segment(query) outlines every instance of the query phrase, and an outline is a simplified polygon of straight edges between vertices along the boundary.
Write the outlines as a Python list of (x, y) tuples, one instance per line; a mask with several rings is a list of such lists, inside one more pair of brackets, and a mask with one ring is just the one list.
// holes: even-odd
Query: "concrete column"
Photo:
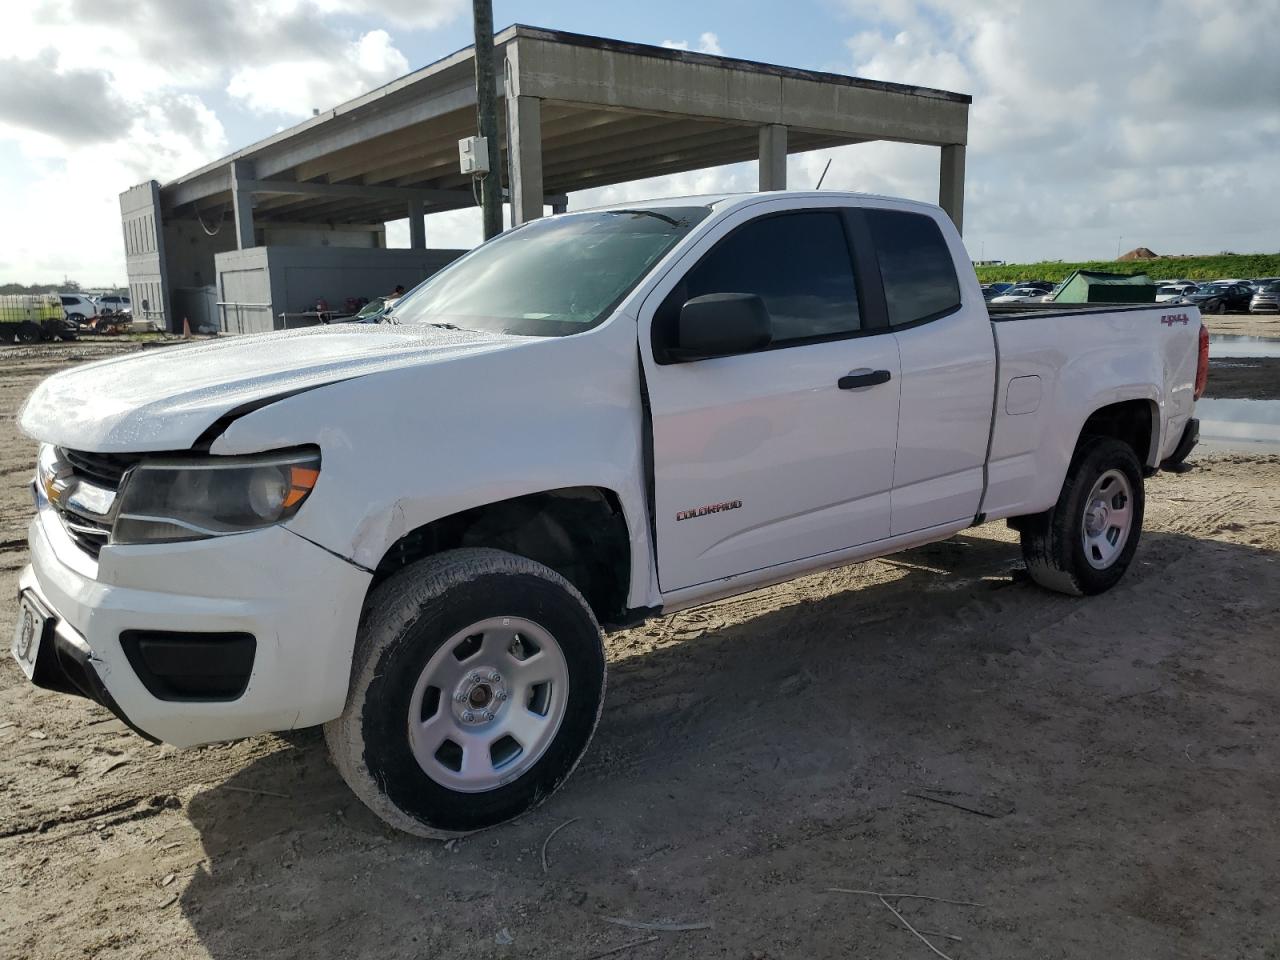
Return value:
[(787, 126), (779, 124), (772, 124), (759, 128), (759, 191), (785, 190), (787, 186)]
[(408, 200), (408, 207), (410, 238), (410, 249), (426, 249), (424, 202), (421, 198)]
[(965, 166), (965, 153), (966, 149), (964, 145), (943, 145), (940, 150), (940, 171), (939, 204), (950, 216), (958, 231), (962, 232)]
[(241, 189), (241, 182), (253, 179), (252, 163), (245, 161), (232, 161), (231, 166), (231, 190), (236, 232), (237, 248), (243, 250), (256, 246), (252, 202), (253, 198), (251, 193)]
[(535, 97), (511, 95), (506, 99), (509, 125), (508, 142), (512, 207), (512, 225), (518, 225), (543, 216), (544, 199), (541, 134), (541, 100)]

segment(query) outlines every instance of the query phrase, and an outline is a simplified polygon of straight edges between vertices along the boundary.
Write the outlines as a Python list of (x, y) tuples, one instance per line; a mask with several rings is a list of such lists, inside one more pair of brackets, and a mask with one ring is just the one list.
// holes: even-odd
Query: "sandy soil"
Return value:
[[(906, 918), (954, 958), (1280, 957), (1280, 692), (1276, 626), (1280, 608), (1280, 457), (1195, 459), (1192, 471), (1151, 481), (1145, 538), (1126, 581), (1106, 596), (1080, 601), (1046, 593), (1024, 582), (1012, 533), (995, 524), (932, 546), (680, 614), (608, 637), (611, 678), (604, 722), (579, 772), (562, 792), (525, 820), (444, 846), (395, 835), (353, 800), (331, 768), (313, 731), (182, 752), (146, 744), (93, 704), (31, 689), (6, 657), (0, 682), (0, 956), (28, 958), (595, 957), (627, 943), (619, 958), (932, 957), (877, 898), (826, 891), (829, 886), (929, 895), (983, 906), (890, 899)], [(13, 428), (15, 408), (38, 377), (98, 346), (0, 355), (0, 598), (12, 597), (24, 549), (31, 447)], [(605, 918), (709, 924), (709, 929), (652, 933), (610, 923)], [(13, 603), (1, 600), (0, 638), (12, 629)]]

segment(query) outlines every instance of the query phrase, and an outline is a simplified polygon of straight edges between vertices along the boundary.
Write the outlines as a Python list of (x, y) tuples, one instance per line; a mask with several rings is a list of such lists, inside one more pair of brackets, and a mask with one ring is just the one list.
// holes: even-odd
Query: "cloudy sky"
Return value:
[[(958, 91), (972, 94), (965, 237), (973, 257), (1010, 260), (1104, 258), (1141, 244), (1161, 252), (1280, 251), (1280, 0), (1025, 0), (710, 0), (633, 4), (495, 0), (496, 24), (525, 23)], [(167, 180), (470, 43), (467, 0), (13, 0), (0, 11), (0, 192), (6, 221), (0, 235), (0, 283), (73, 278), (92, 286), (124, 281), (117, 193), (147, 179)], [(936, 200), (937, 150), (903, 145), (869, 144), (791, 157), (791, 185), (812, 185), (829, 156), (833, 161), (825, 186)], [(570, 206), (613, 199), (755, 187), (755, 164), (740, 164), (573, 195)], [(429, 219), (431, 245), (469, 245), (479, 240), (479, 215), (464, 210)], [(388, 228), (393, 245), (408, 245), (403, 221)]]

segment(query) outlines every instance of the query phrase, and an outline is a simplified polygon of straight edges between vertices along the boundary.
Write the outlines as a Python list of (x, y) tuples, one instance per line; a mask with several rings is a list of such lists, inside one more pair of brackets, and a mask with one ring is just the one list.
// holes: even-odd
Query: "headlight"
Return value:
[(320, 468), (320, 452), (311, 449), (242, 457), (213, 457), (196, 460), (181, 459), (146, 461), (131, 469), (122, 482), (120, 500), (111, 536), (111, 543), (165, 542), (200, 539), (238, 533), (278, 524), (294, 516), (317, 482)]

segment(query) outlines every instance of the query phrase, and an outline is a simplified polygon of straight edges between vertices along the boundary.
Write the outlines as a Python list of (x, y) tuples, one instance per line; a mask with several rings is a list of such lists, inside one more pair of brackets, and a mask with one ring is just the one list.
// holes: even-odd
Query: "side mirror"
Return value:
[(684, 304), (679, 315), (675, 343), (666, 351), (669, 358), (678, 362), (704, 359), (750, 352), (768, 346), (772, 340), (771, 318), (763, 301), (758, 295), (739, 293), (719, 293), (695, 297)]

